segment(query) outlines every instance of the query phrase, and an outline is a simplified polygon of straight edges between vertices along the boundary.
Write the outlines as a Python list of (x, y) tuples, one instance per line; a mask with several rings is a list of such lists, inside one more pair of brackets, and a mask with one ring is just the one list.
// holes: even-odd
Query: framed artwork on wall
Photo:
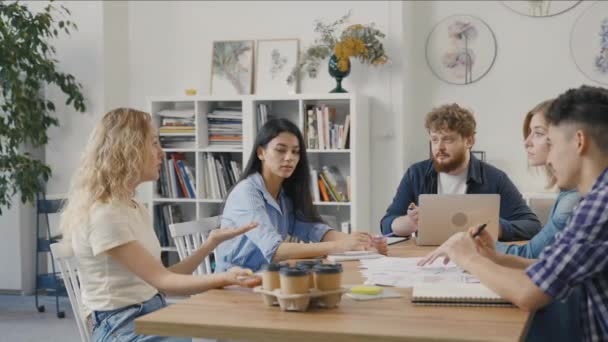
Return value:
[(523, 1), (519, 0), (517, 1), (502, 1), (503, 5), (517, 13), (527, 16), (534, 17), (548, 17), (558, 15), (567, 11), (579, 4), (582, 0), (533, 0)]
[(477, 81), (487, 74), (493, 65), (496, 58), (497, 50), (496, 40), (493, 32), (484, 21), (476, 17), (468, 15), (453, 15), (442, 20), (435, 26), (427, 38), (426, 47), (426, 59), (429, 67), (435, 76), (444, 81), (451, 84), (466, 85)]
[(296, 65), (298, 61), (299, 47), (299, 39), (271, 39), (267, 40), (258, 40), (256, 50), (255, 94), (295, 94), (297, 91), (297, 82), (293, 82), (291, 85), (287, 83), (287, 79), (292, 70)]
[(573, 59), (578, 69), (588, 78), (604, 85), (608, 85), (608, 2), (598, 1), (585, 10), (576, 21), (571, 32), (570, 44), (570, 48)]
[(213, 44), (210, 93), (216, 95), (240, 95), (252, 93), (253, 70), (253, 55), (254, 41), (215, 41)]

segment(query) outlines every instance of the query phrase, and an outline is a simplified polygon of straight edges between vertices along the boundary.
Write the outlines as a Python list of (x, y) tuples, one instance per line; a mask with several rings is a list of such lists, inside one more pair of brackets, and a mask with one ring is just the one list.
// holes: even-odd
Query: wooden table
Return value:
[[(226, 290), (211, 290), (134, 320), (136, 333), (152, 335), (199, 337), (249, 341), (312, 341), (316, 342), (329, 341), (432, 341), (444, 340), (461, 341), (512, 341), (521, 340), (525, 337), (531, 315), (516, 308), (455, 307), (436, 307), (414, 306), (411, 302), (411, 289), (397, 289), (405, 297), (359, 302), (344, 296), (336, 309), (317, 309), (306, 312), (282, 312), (279, 307), (268, 307), (263, 304), (261, 296), (246, 289), (231, 288)], [(410, 242), (403, 242), (389, 247), (389, 256), (408, 257), (423, 256), (433, 248), (416, 246)], [(344, 262), (344, 284), (362, 283), (363, 279), (358, 270), (359, 262)]]

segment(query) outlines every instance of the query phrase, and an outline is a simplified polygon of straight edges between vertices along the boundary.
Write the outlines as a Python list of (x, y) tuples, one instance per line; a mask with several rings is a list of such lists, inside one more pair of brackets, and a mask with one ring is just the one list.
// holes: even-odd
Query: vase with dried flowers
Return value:
[(316, 77), (322, 61), (329, 57), (328, 71), (330, 75), (336, 79), (337, 85), (331, 92), (346, 92), (341, 85), (341, 80), (349, 75), (351, 66), (350, 58), (354, 57), (362, 63), (377, 66), (385, 64), (388, 60), (381, 39), (385, 37), (384, 33), (374, 27), (374, 23), (367, 25), (358, 24), (347, 26), (338, 37), (337, 33), (340, 27), (347, 23), (351, 14), (351, 11), (332, 23), (327, 24), (320, 20), (316, 20), (314, 31), (321, 36), (316, 38), (313, 44), (307, 48), (300, 54), (298, 62), (286, 80), (290, 85), (307, 74), (311, 79)]

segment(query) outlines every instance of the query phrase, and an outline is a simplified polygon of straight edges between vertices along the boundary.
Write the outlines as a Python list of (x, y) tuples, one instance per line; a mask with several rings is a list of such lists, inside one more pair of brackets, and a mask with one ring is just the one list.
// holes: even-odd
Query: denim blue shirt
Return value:
[(563, 230), (567, 222), (571, 215), (573, 209), (580, 200), (580, 194), (575, 190), (561, 191), (552, 207), (552, 208), (546, 224), (539, 233), (534, 236), (527, 244), (523, 245), (508, 244), (497, 241), (496, 250), (505, 254), (515, 255), (530, 259), (534, 259), (538, 258), (544, 247), (553, 243), (555, 239), (555, 235)]
[[(536, 341), (571, 342), (581, 340), (582, 332), (579, 321), (580, 290), (576, 289), (565, 301), (556, 301), (537, 311), (532, 320), (526, 340), (531, 342)], [(502, 253), (515, 255), (530, 259), (537, 259), (545, 247), (552, 244), (556, 240), (556, 235), (565, 228), (574, 208), (580, 201), (580, 194), (575, 190), (561, 191), (553, 205), (546, 224), (537, 235), (524, 245), (516, 245), (497, 242), (496, 249)]]
[[(537, 217), (526, 204), (521, 194), (505, 173), (497, 168), (479, 160), (474, 155), (470, 154), (466, 185), (466, 194), (499, 194), (501, 198), (500, 205), (499, 222), (502, 229), (502, 240), (506, 241), (531, 239), (542, 227)], [(380, 222), (382, 234), (392, 233), (392, 223), (397, 217), (406, 215), (408, 205), (412, 202), (418, 204), (418, 198), (420, 194), (437, 194), (438, 175), (429, 159), (415, 164), (408, 168), (400, 183), (394, 198)]]
[(293, 236), (304, 242), (320, 242), (325, 234), (331, 229), (328, 225), (321, 223), (304, 222), (296, 218), (291, 199), (281, 190), (277, 199), (273, 198), (266, 188), (263, 178), (258, 172), (251, 175), (236, 185), (227, 198), (222, 215), (221, 226), (236, 228), (251, 222), (258, 222), (257, 227), (243, 235), (224, 242), (217, 247), (216, 254), (217, 272), (225, 271), (234, 266), (246, 267), (256, 271), (263, 265), (271, 261), (280, 244)]

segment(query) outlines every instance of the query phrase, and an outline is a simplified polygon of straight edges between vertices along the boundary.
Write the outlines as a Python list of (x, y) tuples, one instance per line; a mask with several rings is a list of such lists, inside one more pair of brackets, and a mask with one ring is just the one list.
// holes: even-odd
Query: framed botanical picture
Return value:
[(253, 69), (253, 55), (254, 41), (214, 41), (213, 48), (211, 78), (211, 94), (219, 95), (252, 94)]
[(531, 0), (525, 1), (517, 0), (515, 1), (501, 1), (504, 5), (515, 12), (526, 16), (535, 17), (548, 17), (557, 15), (567, 11), (579, 4), (582, 0)]
[(604, 85), (608, 85), (608, 2), (598, 1), (589, 6), (579, 17), (576, 21), (572, 29), (570, 41), (571, 54), (575, 63), (578, 68), (585, 76), (594, 81)]
[(293, 82), (290, 86), (286, 81), (290, 73), (297, 63), (299, 50), (299, 39), (271, 39), (269, 40), (258, 40), (256, 52), (255, 94), (295, 94), (297, 91), (297, 82)]
[(427, 38), (426, 49), (426, 59), (429, 67), (435, 76), (448, 83), (464, 85), (476, 82), (489, 72), (495, 61), (497, 52), (497, 46), (494, 34), (490, 27), (482, 20), (476, 17), (468, 15), (453, 15), (442, 20), (435, 26)]

